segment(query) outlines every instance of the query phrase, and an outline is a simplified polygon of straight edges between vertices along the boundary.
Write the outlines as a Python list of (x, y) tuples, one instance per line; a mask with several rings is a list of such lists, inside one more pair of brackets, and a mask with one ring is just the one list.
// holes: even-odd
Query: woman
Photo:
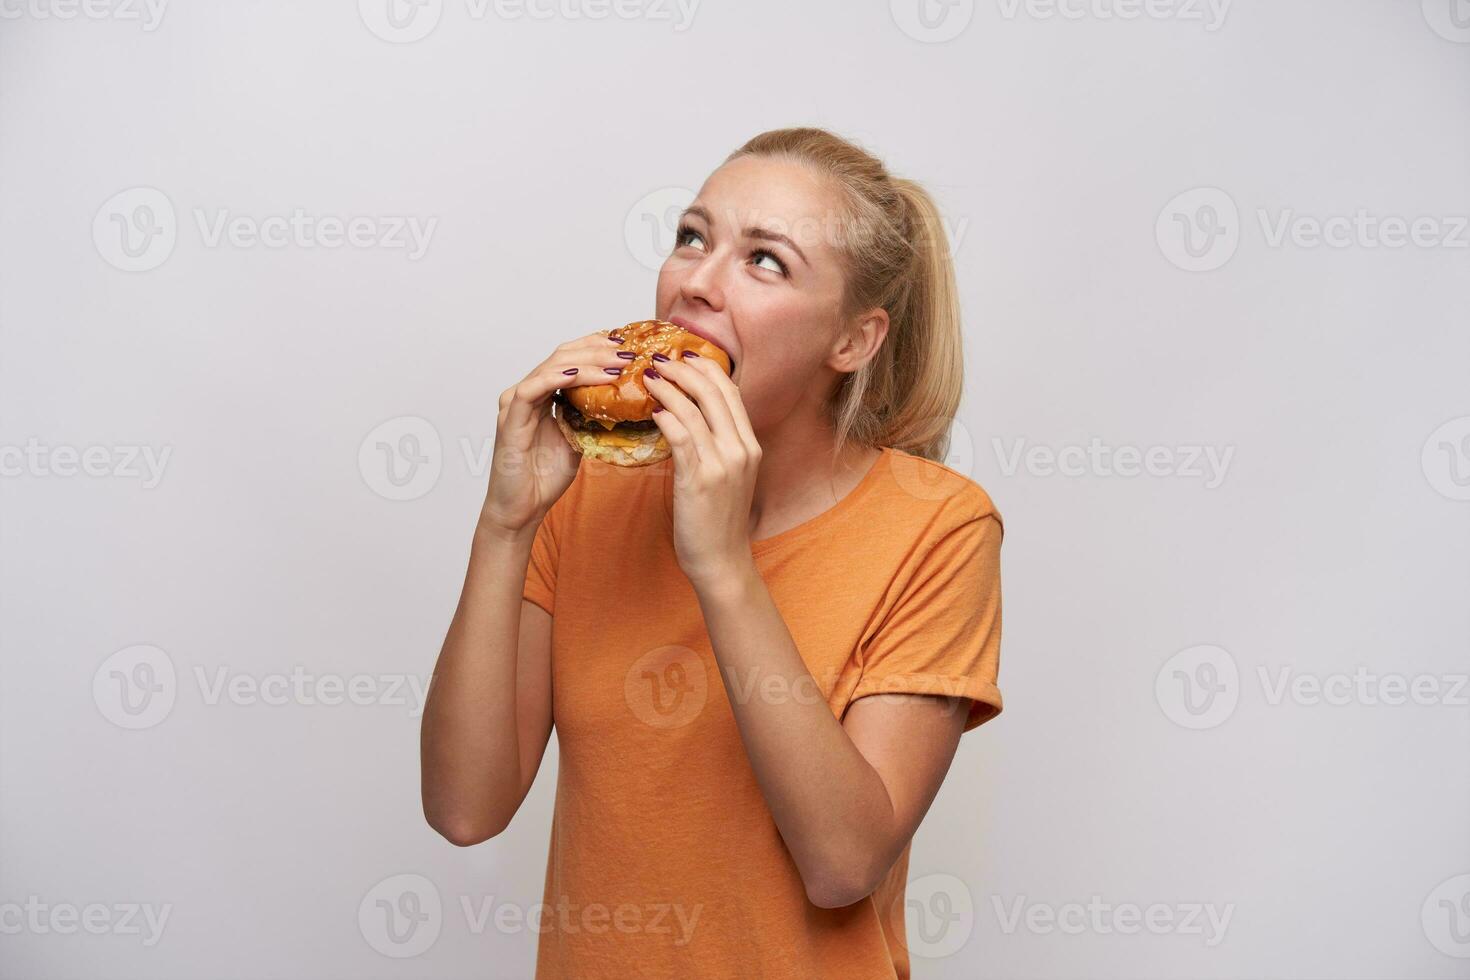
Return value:
[(538, 944), (537, 977), (868, 978), (909, 976), (903, 905), (910, 839), (940, 787), (961, 736), (1002, 710), (998, 687), (1001, 517), (979, 485), (941, 463), (962, 388), (961, 339), (952, 263), (932, 199), (857, 147), (821, 129), (764, 132), (729, 156), (686, 211), (657, 283), (656, 317), (692, 328), (731, 354), (731, 377), (708, 358), (666, 360), (645, 378), (673, 458), (635, 469), (579, 460), (546, 412), (555, 388), (603, 383), (620, 369), (618, 338), (596, 333), (565, 343), (500, 398), (492, 472), (459, 605), (441, 652), (422, 723), (423, 797), (428, 823), (456, 845), (473, 845), (504, 830), (532, 784), (554, 723), (559, 739), (559, 772)]

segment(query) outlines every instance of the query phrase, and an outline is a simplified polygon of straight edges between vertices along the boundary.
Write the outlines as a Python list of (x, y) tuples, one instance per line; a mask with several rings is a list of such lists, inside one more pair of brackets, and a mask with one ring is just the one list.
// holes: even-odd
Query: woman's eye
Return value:
[(687, 226), (681, 226), (676, 233), (676, 239), (675, 246), (676, 248), (689, 243), (689, 238), (696, 238), (703, 242), (702, 235), (693, 229)]
[(758, 261), (764, 260), (768, 260), (775, 266), (770, 270), (780, 274), (785, 275), (786, 271), (785, 265), (772, 252), (764, 250), (760, 250), (754, 253)]

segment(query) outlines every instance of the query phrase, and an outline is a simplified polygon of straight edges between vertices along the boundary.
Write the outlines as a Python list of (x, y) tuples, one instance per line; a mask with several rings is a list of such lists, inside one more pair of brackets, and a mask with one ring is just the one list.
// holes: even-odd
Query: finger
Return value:
[(598, 346), (577, 344), (567, 348), (561, 348), (519, 382), (502, 393), (500, 409), (506, 424), (513, 426), (532, 423), (542, 414), (547, 402), (556, 389), (612, 384), (624, 371), (629, 361), (617, 356), (617, 349), (610, 344), (600, 354)]
[(681, 389), (695, 402), (714, 438), (721, 441), (740, 438), (727, 403), (708, 374), (680, 357), (657, 365), (660, 371), (666, 371), (666, 377)]
[(730, 376), (711, 358), (699, 356), (696, 352), (686, 350), (684, 359), (687, 364), (704, 374), (723, 398), (737, 432), (748, 449), (758, 449), (759, 445), (754, 433), (738, 387)]
[(688, 428), (677, 418), (672, 410), (664, 408), (653, 412), (651, 417), (660, 430), (665, 440), (669, 444), (675, 463), (675, 473), (677, 477), (694, 472), (698, 464), (698, 452)]
[(695, 455), (701, 459), (714, 454), (713, 438), (708, 425), (696, 404), (670, 380), (660, 375), (656, 376), (648, 371), (658, 369), (646, 369), (644, 373), (645, 386), (649, 392), (664, 408), (666, 412), (654, 413), (655, 419), (664, 414), (672, 414), (684, 431), (684, 437), (692, 446)]

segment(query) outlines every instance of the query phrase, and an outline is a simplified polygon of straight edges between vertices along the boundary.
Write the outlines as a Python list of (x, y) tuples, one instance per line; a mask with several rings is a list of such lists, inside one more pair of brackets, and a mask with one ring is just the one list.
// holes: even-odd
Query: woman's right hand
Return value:
[(617, 356), (623, 342), (617, 333), (600, 331), (563, 343), (526, 376), (500, 395), (489, 485), (479, 521), (482, 528), (513, 536), (535, 527), (572, 482), (582, 454), (571, 446), (550, 414), (551, 398), (556, 389), (611, 383), (630, 360)]

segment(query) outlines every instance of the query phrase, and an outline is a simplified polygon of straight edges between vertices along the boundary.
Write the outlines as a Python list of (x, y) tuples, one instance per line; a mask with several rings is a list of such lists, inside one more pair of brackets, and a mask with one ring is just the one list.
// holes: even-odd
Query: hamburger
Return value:
[(655, 364), (653, 354), (658, 353), (677, 360), (686, 349), (717, 363), (730, 376), (733, 364), (725, 351), (715, 344), (675, 324), (659, 320), (634, 321), (619, 329), (602, 331), (604, 335), (622, 337), (620, 349), (637, 355), (626, 363), (618, 377), (605, 384), (559, 389), (553, 395), (553, 416), (570, 445), (587, 457), (619, 466), (645, 466), (670, 458), (672, 450), (651, 415), (658, 402), (646, 389), (642, 371)]

